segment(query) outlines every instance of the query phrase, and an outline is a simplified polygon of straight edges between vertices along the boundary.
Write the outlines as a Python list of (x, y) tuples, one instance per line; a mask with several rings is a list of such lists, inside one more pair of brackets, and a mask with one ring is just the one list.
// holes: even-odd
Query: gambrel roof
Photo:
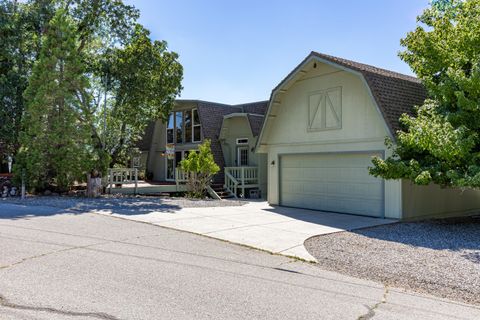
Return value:
[[(304, 71), (303, 68), (312, 61), (316, 61), (357, 74), (364, 80), (379, 110), (392, 137), (395, 137), (396, 133), (400, 128), (399, 118), (403, 113), (413, 114), (414, 107), (422, 104), (427, 96), (426, 90), (419, 79), (414, 77), (369, 65), (312, 51), (297, 67), (293, 70), (272, 90), (269, 109), (267, 110), (266, 117), (267, 119), (272, 105), (274, 96), (279, 92), (284, 85), (293, 80), (296, 75)], [(257, 143), (257, 147), (261, 144), (262, 132)], [(265, 130), (266, 120), (262, 127), (262, 131)]]

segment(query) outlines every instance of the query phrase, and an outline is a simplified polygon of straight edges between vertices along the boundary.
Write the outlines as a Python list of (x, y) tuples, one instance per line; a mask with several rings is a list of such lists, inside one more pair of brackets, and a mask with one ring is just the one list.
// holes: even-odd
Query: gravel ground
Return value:
[(480, 217), (470, 217), (419, 222), (399, 223), (357, 230), (350, 232), (343, 232), (310, 238), (305, 243), (307, 250), (319, 261), (318, 266), (324, 268), (354, 276), (382, 282), (387, 285), (409, 289), (463, 302), (480, 305)]
[(118, 195), (106, 195), (99, 198), (70, 197), (66, 196), (30, 196), (23, 200), (19, 198), (6, 198), (0, 199), (0, 202), (4, 201), (6, 202), (34, 206), (47, 206), (64, 209), (84, 211), (97, 210), (113, 210), (132, 211), (132, 213), (167, 210), (171, 210), (194, 207), (211, 207), (234, 206), (240, 206), (246, 203), (240, 200), (225, 200), (223, 201), (211, 199), (200, 200), (184, 198), (135, 196), (137, 197)]

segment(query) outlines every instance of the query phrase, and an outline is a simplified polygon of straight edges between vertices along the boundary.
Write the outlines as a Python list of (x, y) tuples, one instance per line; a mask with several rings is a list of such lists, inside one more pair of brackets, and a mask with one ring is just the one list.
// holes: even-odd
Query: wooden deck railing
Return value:
[(232, 194), (233, 194), (234, 197), (237, 198), (237, 194), (239, 182), (231, 173), (225, 171), (225, 189)]
[(188, 181), (188, 173), (183, 170), (180, 168), (176, 168), (175, 173), (175, 181), (177, 185), (185, 183)]
[(225, 185), (226, 189), (233, 193), (236, 198), (238, 189), (241, 189), (241, 197), (245, 197), (245, 188), (255, 188), (259, 186), (258, 173), (258, 167), (224, 167), (225, 177)]
[(134, 189), (134, 193), (136, 194), (138, 185), (138, 168), (112, 168), (108, 170), (107, 186), (110, 194), (112, 189), (112, 185), (133, 184), (135, 185)]

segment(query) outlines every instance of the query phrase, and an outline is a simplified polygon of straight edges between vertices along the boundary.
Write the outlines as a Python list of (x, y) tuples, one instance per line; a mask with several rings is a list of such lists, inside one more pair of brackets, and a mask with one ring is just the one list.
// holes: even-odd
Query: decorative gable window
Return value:
[(308, 98), (308, 131), (315, 131), (335, 129), (340, 129), (342, 126), (342, 94), (341, 87), (334, 88), (318, 91), (311, 93)]

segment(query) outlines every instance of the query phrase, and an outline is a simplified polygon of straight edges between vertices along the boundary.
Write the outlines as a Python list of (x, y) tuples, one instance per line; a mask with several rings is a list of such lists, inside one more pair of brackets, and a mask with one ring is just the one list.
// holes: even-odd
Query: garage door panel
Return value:
[(282, 205), (328, 211), (342, 212), (372, 216), (382, 216), (384, 208), (383, 187), (383, 181), (369, 175), (367, 167), (371, 165), (371, 157), (379, 154), (353, 153), (355, 154), (319, 154), (297, 155), (285, 155), (280, 158), (280, 196)]

